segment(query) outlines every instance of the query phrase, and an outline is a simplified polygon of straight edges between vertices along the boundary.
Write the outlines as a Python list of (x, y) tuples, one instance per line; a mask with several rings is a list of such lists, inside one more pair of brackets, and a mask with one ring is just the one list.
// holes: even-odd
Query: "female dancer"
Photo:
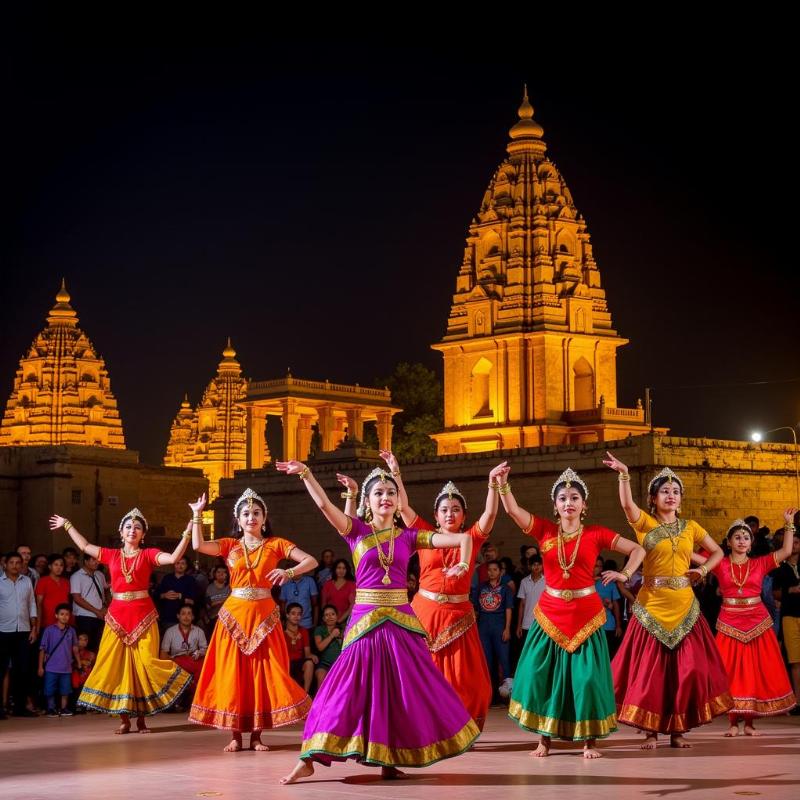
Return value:
[[(731, 554), (723, 559), (715, 569), (723, 599), (717, 626), (716, 640), (729, 680), (734, 706), (729, 715), (730, 727), (724, 736), (733, 738), (739, 734), (739, 720), (743, 721), (745, 735), (758, 736), (753, 718), (787, 713), (796, 704), (793, 690), (787, 676), (771, 617), (761, 599), (761, 588), (764, 575), (777, 567), (792, 554), (793, 519), (796, 508), (784, 511), (785, 527), (782, 550), (752, 559), (748, 557), (753, 541), (751, 529), (743, 520), (737, 519), (728, 530), (727, 539)], [(695, 563), (706, 563), (704, 556), (694, 556)]]
[[(206, 503), (205, 494), (190, 505), (193, 511), (192, 541), (195, 551), (224, 559), (230, 572), (231, 593), (220, 610), (206, 655), (189, 715), (190, 722), (232, 731), (232, 738), (224, 752), (242, 751), (242, 732), (250, 732), (250, 750), (269, 750), (261, 741), (261, 731), (291, 724), (304, 719), (311, 705), (309, 696), (290, 676), (289, 657), (278, 609), (271, 595), (271, 587), (313, 570), (318, 565), (316, 560), (289, 541), (272, 535), (265, 501), (249, 487), (235, 503), (234, 512), (241, 538), (226, 537), (207, 542), (202, 539), (201, 513)], [(294, 568), (278, 569), (277, 565), (283, 558), (298, 562)]]
[[(475, 611), (470, 600), (470, 584), (476, 554), (490, 535), (499, 506), (496, 489), (498, 476), (508, 473), (508, 465), (504, 462), (489, 472), (489, 489), (484, 510), (480, 518), (466, 531), (473, 544), (469, 569), (460, 575), (449, 577), (446, 571), (460, 559), (456, 548), (422, 550), (419, 554), (420, 567), (419, 588), (411, 606), (427, 632), (427, 643), (435, 664), (460, 697), (479, 729), (483, 729), (492, 694), (492, 686), (477, 628)], [(434, 500), (433, 508), (437, 531), (453, 534), (464, 531), (467, 505), (463, 496), (452, 482), (447, 482)], [(380, 452), (397, 482), (403, 520), (407, 527), (434, 531), (434, 526), (424, 520), (409, 506), (397, 459), (389, 450)]]
[(278, 470), (298, 475), (321, 511), (350, 546), (356, 570), (357, 595), (340, 654), (319, 689), (305, 727), (299, 763), (281, 782), (290, 783), (313, 774), (315, 761), (325, 765), (350, 758), (382, 768), (384, 778), (398, 776), (397, 766), (423, 767), (466, 750), (480, 733), (459, 699), (434, 666), (424, 642), (425, 632), (408, 602), (406, 584), (407, 561), (415, 549), (460, 546), (460, 562), (448, 570), (451, 575), (466, 573), (470, 558), (471, 541), (463, 534), (447, 534), (397, 528), (398, 496), (396, 479), (381, 469), (373, 470), (364, 481), (359, 513), (367, 522), (346, 515), (334, 505), (306, 466), (299, 461), (277, 462)]
[(141, 547), (147, 530), (147, 521), (139, 510), (135, 508), (122, 517), (119, 527), (122, 548), (118, 550), (90, 544), (66, 518), (54, 514), (50, 519), (51, 531), (63, 527), (78, 548), (108, 566), (111, 578), (112, 600), (108, 610), (96, 662), (80, 693), (78, 704), (90, 709), (120, 715), (121, 723), (115, 734), (128, 734), (131, 728), (130, 715), (137, 715), (137, 728), (140, 733), (149, 733), (144, 716), (158, 713), (173, 705), (193, 677), (170, 660), (159, 660), (158, 614), (148, 592), (150, 577), (155, 567), (174, 563), (183, 557), (191, 534), (186, 529), (173, 553), (165, 553), (156, 548)]
[[(632, 609), (633, 615), (612, 666), (619, 721), (648, 732), (641, 749), (656, 748), (658, 733), (669, 734), (671, 747), (691, 747), (681, 734), (729, 710), (733, 705), (724, 668), (710, 631), (691, 588), (691, 578), (697, 580), (719, 564), (723, 556), (721, 549), (698, 523), (679, 519), (678, 514), (684, 487), (677, 475), (668, 468), (663, 469), (649, 484), (649, 503), (653, 516), (641, 510), (632, 498), (628, 468), (609, 452), (603, 463), (618, 472), (620, 502), (629, 522), (646, 552), (643, 584)], [(703, 547), (710, 555), (705, 565), (691, 569), (690, 559), (695, 545)]]
[(606, 618), (606, 611), (596, 592), (594, 570), (596, 559), (602, 550), (611, 549), (630, 556), (622, 572), (608, 571), (602, 573), (603, 584), (628, 579), (641, 563), (645, 553), (642, 548), (611, 530), (597, 525), (583, 525), (589, 491), (584, 481), (570, 468), (558, 477), (550, 492), (557, 523), (537, 517), (519, 506), (511, 492), (506, 473), (500, 474), (498, 490), (505, 509), (526, 535), (534, 537), (541, 548), (546, 586), (534, 611), (534, 617), (517, 667), (508, 714), (523, 728), (541, 734), (540, 742), (532, 756), (548, 757), (552, 737), (584, 742), (584, 758), (597, 758), (602, 755), (595, 747), (596, 738), (605, 738), (616, 729), (613, 688), (607, 643), (603, 628)]

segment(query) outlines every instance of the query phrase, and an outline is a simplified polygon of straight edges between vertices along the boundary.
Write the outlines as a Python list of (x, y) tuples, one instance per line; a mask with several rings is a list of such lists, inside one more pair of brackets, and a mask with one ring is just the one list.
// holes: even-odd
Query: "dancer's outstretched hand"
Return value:
[(628, 467), (607, 450), (607, 457), (602, 463), (612, 469), (620, 473), (628, 473)]
[(356, 481), (352, 478), (346, 475), (340, 473), (336, 473), (336, 477), (339, 483), (346, 488), (349, 492), (358, 492), (358, 485)]
[(489, 474), (489, 481), (503, 484), (507, 481), (507, 478), (511, 468), (506, 460), (492, 469)]
[(388, 450), (380, 450), (379, 453), (380, 457), (384, 460), (392, 473), (399, 472), (400, 468), (398, 460), (392, 452)]
[(207, 501), (207, 497), (205, 493), (198, 497), (196, 502), (192, 503), (188, 503), (189, 506), (194, 513), (198, 513), (204, 509), (206, 505)]
[(52, 515), (49, 520), (49, 526), (51, 530), (56, 530), (64, 525), (66, 518), (58, 515)]
[(288, 461), (280, 461), (276, 463), (276, 467), (278, 470), (290, 475), (294, 474), (298, 474), (302, 472), (306, 469), (306, 465), (300, 461), (294, 460), (290, 460)]

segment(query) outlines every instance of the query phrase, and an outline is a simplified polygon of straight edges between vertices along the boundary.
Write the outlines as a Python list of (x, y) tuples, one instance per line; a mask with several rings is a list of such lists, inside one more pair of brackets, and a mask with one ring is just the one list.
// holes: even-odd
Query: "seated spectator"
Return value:
[(280, 587), (279, 602), (282, 614), (285, 618), (287, 603), (296, 603), (300, 605), (303, 612), (300, 623), (307, 631), (316, 625), (319, 605), (317, 583), (308, 575), (302, 575), (289, 580)]
[[(56, 553), (48, 557), (49, 574), (40, 578), (35, 587), (35, 596), (39, 622), (42, 629), (55, 623), (55, 616), (57, 608), (63, 604), (71, 605), (70, 580), (64, 576), (65, 563), (62, 555)], [(72, 615), (70, 615), (69, 624), (73, 623)]]
[(290, 676), (309, 693), (314, 675), (314, 667), (318, 659), (311, 653), (309, 631), (300, 625), (303, 610), (301, 604), (292, 602), (287, 605), (284, 631), (290, 662)]
[[(79, 658), (78, 643), (74, 628), (69, 625), (71, 610), (69, 603), (62, 603), (55, 609), (55, 623), (46, 627), (40, 643), (38, 673), (39, 677), (44, 677), (44, 692), (47, 704), (47, 717), (72, 716), (68, 704), (72, 690), (71, 679), (73, 662), (78, 664)], [(60, 695), (60, 713), (56, 708), (56, 694)]]
[(77, 632), (87, 634), (89, 638), (89, 648), (97, 653), (105, 624), (105, 616), (108, 610), (109, 600), (108, 584), (103, 573), (98, 570), (98, 559), (84, 553), (83, 560), (83, 567), (70, 577), (70, 589), (73, 602), (73, 610)]
[(206, 626), (206, 634), (210, 637), (216, 624), (219, 612), (222, 606), (231, 593), (229, 582), (229, 571), (223, 562), (214, 566), (212, 574), (212, 580), (207, 587), (205, 595)]
[[(72, 676), (73, 700), (73, 708), (76, 708), (76, 702), (82, 688), (95, 663), (96, 657), (96, 652), (89, 650), (89, 637), (87, 633), (81, 633), (77, 635), (78, 649), (78, 665), (73, 669)], [(82, 713), (84, 709), (80, 709)]]
[(182, 557), (173, 564), (173, 573), (165, 575), (160, 582), (156, 592), (159, 617), (159, 625), (162, 631), (173, 624), (181, 608), (185, 605), (194, 605), (198, 592), (198, 586), (194, 579), (188, 572), (189, 563), (187, 557)]
[(193, 606), (187, 603), (180, 607), (177, 616), (178, 624), (169, 627), (165, 632), (160, 645), (160, 658), (164, 660), (171, 659), (179, 666), (191, 674), (192, 678), (188, 693), (193, 693), (203, 664), (205, 654), (208, 646), (205, 634), (200, 627), (193, 625), (194, 615)]
[(339, 558), (333, 565), (333, 578), (323, 584), (321, 592), (321, 601), (324, 606), (329, 605), (337, 608), (337, 623), (341, 626), (345, 625), (349, 617), (355, 602), (355, 581), (348, 561)]
[(316, 648), (319, 653), (319, 661), (316, 671), (317, 685), (321, 685), (328, 671), (333, 665), (341, 652), (342, 646), (342, 627), (337, 623), (338, 609), (333, 604), (324, 605), (322, 612), (323, 624), (314, 629), (314, 639)]

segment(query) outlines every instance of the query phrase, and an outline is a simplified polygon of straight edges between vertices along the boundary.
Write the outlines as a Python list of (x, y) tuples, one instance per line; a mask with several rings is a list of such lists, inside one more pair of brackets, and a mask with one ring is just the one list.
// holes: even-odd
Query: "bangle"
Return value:
[(308, 477), (310, 473), (310, 469), (306, 465), (300, 473), (298, 473), (298, 478), (299, 476), (300, 480), (305, 481)]
[(294, 579), (295, 575), (295, 569), (290, 567), (285, 570), (285, 573), (290, 580)]
[(488, 484), (488, 489), (497, 491), (501, 488), (499, 482), (495, 481), (490, 481)]
[(506, 483), (499, 487), (498, 492), (501, 495), (505, 495), (509, 494), (511, 490), (510, 483)]
[(340, 494), (340, 497), (345, 500), (356, 499), (357, 495), (357, 491), (348, 490)]
[(401, 474), (400, 470), (399, 469), (391, 472), (391, 475), (396, 478), (399, 478)]
[(192, 523), (202, 524), (202, 516), (199, 514), (194, 514), (192, 518)]
[(621, 482), (626, 482), (630, 481), (630, 476), (628, 472), (620, 472), (618, 475), (618, 480)]
[(68, 532), (73, 526), (71, 522), (67, 519), (65, 519), (63, 526), (65, 531)]
[(796, 526), (792, 523), (786, 523), (784, 527), (785, 530), (790, 532), (794, 532), (796, 530)]
[(701, 572), (703, 577), (707, 577), (708, 569), (705, 564), (701, 564), (699, 568)]
[(631, 575), (628, 569), (622, 569), (619, 573), (625, 576), (627, 581), (630, 581), (631, 577)]
[(469, 564), (468, 562), (460, 561), (456, 566), (466, 571), (467, 570), (469, 569)]
[(189, 531), (184, 531), (181, 535), (182, 540), (183, 539), (191, 539), (192, 535), (193, 534)]

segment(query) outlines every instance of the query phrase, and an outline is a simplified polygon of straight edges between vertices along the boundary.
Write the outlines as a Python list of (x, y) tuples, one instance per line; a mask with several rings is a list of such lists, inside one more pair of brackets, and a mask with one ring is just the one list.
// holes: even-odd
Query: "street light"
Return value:
[(795, 460), (796, 484), (796, 507), (800, 509), (800, 452), (798, 449), (798, 441), (795, 427), (784, 426), (762, 432), (760, 431), (753, 431), (750, 438), (757, 443), (762, 441), (765, 435), (779, 431), (789, 431), (792, 435), (794, 444)]

